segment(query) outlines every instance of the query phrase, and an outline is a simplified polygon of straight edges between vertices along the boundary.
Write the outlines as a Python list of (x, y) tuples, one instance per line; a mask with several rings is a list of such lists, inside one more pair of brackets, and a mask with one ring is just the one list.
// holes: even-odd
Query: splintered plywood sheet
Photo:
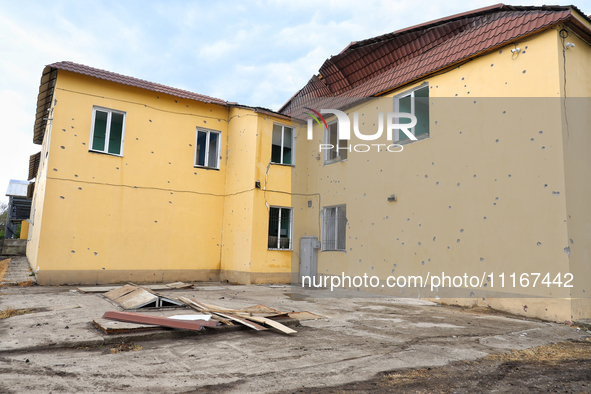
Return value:
[(125, 309), (135, 309), (140, 308), (151, 303), (155, 303), (156, 304), (158, 300), (158, 296), (140, 288), (136, 288), (132, 292), (125, 295), (114, 300), (116, 302), (121, 305)]
[(114, 300), (132, 292), (137, 289), (137, 287), (130, 285), (125, 285), (125, 286), (117, 288), (108, 292), (103, 295), (109, 299)]

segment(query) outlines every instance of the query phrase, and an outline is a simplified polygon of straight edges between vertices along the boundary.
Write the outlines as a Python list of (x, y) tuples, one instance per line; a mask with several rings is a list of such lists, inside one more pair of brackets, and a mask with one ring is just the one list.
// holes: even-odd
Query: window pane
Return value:
[(336, 235), (335, 231), (336, 221), (336, 208), (325, 208), (324, 212), (323, 229), (323, 236), (322, 245), (325, 250), (334, 250), (336, 247)]
[(92, 148), (93, 150), (104, 151), (105, 149), (105, 143), (106, 129), (108, 113), (106, 112), (95, 110), (95, 120), (93, 137)]
[(272, 143), (271, 162), (274, 163), (281, 163), (281, 150), (282, 130), (282, 126), (278, 125), (273, 125)]
[(428, 86), (425, 87), (415, 91), (415, 115), (417, 119), (417, 124), (415, 127), (415, 136), (418, 136), (422, 134), (429, 134), (429, 93)]
[(337, 155), (336, 150), (336, 146), (338, 146), (337, 124), (338, 123), (335, 123), (328, 125), (328, 132), (329, 136), (328, 144), (332, 145), (334, 147), (328, 151), (328, 160), (332, 160), (336, 158)]
[(205, 161), (206, 141), (206, 132), (198, 131), (197, 133), (196, 156), (196, 165), (203, 166), (205, 165)]
[[(412, 113), (411, 108), (411, 96), (409, 95), (399, 99), (399, 112), (404, 113)], [(411, 123), (411, 120), (408, 118), (400, 118), (399, 120), (399, 124), (406, 124)], [(404, 132), (400, 130), (399, 133), (399, 140), (403, 140), (408, 139), (408, 138)], [(413, 130), (408, 130), (411, 131)]]
[(109, 142), (108, 153), (117, 154), (121, 153), (122, 134), (123, 128), (123, 121), (124, 117), (123, 114), (115, 113), (111, 113), (111, 120)]
[(291, 217), (291, 209), (281, 208), (280, 231), (280, 249), (289, 249), (290, 247), (291, 229), (291, 225), (290, 221)]
[(271, 207), (269, 211), (269, 221), (268, 244), (268, 249), (274, 249), (278, 248), (279, 244), (278, 236), (279, 222), (279, 208)]
[(337, 234), (337, 249), (342, 250), (346, 250), (346, 207), (342, 206), (337, 208), (337, 221), (338, 225)]
[(210, 132), (209, 150), (208, 159), (208, 166), (213, 168), (217, 168), (218, 166), (218, 151), (219, 135), (218, 133)]
[(283, 164), (292, 164), (292, 160), (291, 156), (292, 152), (292, 129), (288, 127), (284, 127), (283, 153)]

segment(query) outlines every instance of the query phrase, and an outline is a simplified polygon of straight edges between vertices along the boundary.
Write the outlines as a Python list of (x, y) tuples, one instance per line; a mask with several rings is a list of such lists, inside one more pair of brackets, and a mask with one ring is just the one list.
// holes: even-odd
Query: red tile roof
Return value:
[(302, 107), (314, 105), (318, 98), (325, 98), (324, 104), (328, 105), (327, 98), (331, 103), (330, 108), (338, 108), (338, 104), (351, 103), (353, 99), (376, 96), (394, 88), (426, 76), (436, 71), (507, 44), (521, 37), (565, 21), (572, 21), (578, 31), (586, 28), (573, 16), (573, 11), (586, 18), (579, 10), (572, 6), (553, 6), (531, 7), (498, 5), (488, 7), (422, 24), (370, 39), (352, 43), (339, 54), (326, 60), (319, 71), (319, 76), (313, 76), (311, 80), (278, 111), (294, 117), (301, 117)]
[(64, 70), (126, 85), (140, 88), (160, 93), (167, 94), (177, 97), (194, 100), (206, 103), (211, 103), (224, 105), (228, 104), (224, 100), (171, 87), (139, 79), (79, 64), (68, 61), (64, 61), (47, 65), (53, 69)]

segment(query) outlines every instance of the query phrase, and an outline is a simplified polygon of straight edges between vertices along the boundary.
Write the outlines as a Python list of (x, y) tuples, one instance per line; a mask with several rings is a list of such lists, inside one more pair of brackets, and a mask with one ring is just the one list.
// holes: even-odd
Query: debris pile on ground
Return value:
[[(94, 319), (94, 324), (109, 334), (127, 332), (135, 332), (154, 329), (160, 329), (164, 327), (195, 331), (199, 331), (206, 327), (215, 329), (221, 326), (243, 326), (256, 331), (264, 331), (272, 328), (285, 334), (294, 334), (298, 332), (282, 323), (292, 323), (298, 320), (306, 320), (319, 319), (324, 317), (308, 312), (283, 312), (260, 304), (244, 308), (228, 308), (197, 301), (184, 296), (174, 297), (165, 296), (146, 287), (131, 283), (111, 290), (102, 295), (124, 309), (133, 310), (141, 309), (144, 313), (123, 312), (115, 311), (106, 312), (100, 319)], [(179, 313), (179, 307), (194, 309), (193, 313)], [(181, 282), (173, 285), (177, 286), (188, 285)]]

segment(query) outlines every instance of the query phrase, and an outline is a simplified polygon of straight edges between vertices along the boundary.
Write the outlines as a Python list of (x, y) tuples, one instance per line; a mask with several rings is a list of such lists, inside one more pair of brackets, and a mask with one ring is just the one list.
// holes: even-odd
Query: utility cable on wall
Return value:
[(561, 29), (559, 32), (560, 39), (561, 37), (563, 60), (563, 64), (564, 84), (563, 82), (564, 90), (564, 97), (563, 101), (565, 121), (567, 130), (567, 139), (569, 136), (569, 127), (567, 109), (566, 103), (567, 95), (567, 80), (566, 57), (566, 39), (569, 35), (569, 32), (565, 29)]

